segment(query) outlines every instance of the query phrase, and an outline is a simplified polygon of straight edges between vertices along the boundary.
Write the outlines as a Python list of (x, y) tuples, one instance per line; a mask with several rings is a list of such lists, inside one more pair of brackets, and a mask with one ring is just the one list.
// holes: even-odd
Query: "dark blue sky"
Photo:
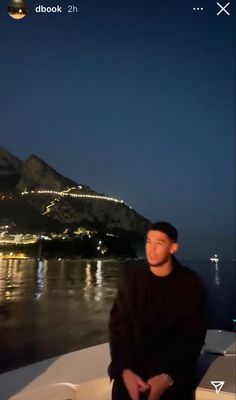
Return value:
[[(65, 176), (90, 186), (94, 189), (122, 199), (144, 216), (152, 220), (166, 219), (176, 225), (179, 230), (182, 249), (181, 255), (189, 257), (208, 257), (215, 252), (224, 257), (234, 257), (235, 203), (235, 36), (233, 4), (228, 9), (232, 15), (228, 16), (223, 12), (217, 16), (219, 8), (213, 0), (192, 1), (94, 0), (72, 1), (28, 1), (29, 12), (27, 17), (19, 21), (12, 20), (6, 13), (7, 2), (0, 2), (0, 21), (1, 87), (0, 91), (1, 145), (23, 160), (34, 152)], [(48, 6), (59, 4), (65, 7), (62, 14), (35, 14), (34, 9), (39, 3)], [(72, 15), (65, 12), (69, 3), (79, 7), (79, 13)], [(193, 12), (193, 6), (204, 6), (203, 12)]]

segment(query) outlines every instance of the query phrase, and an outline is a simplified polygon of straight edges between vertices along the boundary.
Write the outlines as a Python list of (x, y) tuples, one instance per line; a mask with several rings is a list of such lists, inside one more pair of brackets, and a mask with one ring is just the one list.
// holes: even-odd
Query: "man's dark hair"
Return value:
[(173, 242), (177, 242), (178, 240), (178, 232), (176, 228), (172, 225), (169, 223), (165, 221), (160, 221), (153, 223), (149, 224), (148, 229), (147, 227), (147, 232), (151, 230), (160, 231), (166, 234)]

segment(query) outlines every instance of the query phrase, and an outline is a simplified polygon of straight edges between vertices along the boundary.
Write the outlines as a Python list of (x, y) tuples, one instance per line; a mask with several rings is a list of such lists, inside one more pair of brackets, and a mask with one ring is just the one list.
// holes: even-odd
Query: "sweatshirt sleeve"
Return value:
[(205, 313), (206, 303), (206, 294), (205, 287), (200, 279), (196, 278), (188, 287), (179, 310), (179, 317), (178, 328), (175, 336), (171, 343), (165, 349), (162, 355), (162, 360), (164, 372), (168, 373), (177, 384), (186, 384), (189, 375), (193, 375), (194, 368), (204, 342), (206, 331), (206, 317)]
[(121, 281), (116, 298), (113, 305), (110, 315), (109, 326), (109, 339), (111, 358), (111, 363), (108, 369), (108, 372), (111, 379), (113, 379), (118, 376), (122, 373), (123, 369), (128, 368), (133, 369), (133, 331), (131, 314), (127, 292), (126, 284)]

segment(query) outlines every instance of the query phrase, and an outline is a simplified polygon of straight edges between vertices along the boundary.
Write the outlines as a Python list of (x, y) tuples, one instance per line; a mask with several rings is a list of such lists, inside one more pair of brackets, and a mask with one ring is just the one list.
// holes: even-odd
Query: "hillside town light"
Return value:
[(24, 0), (11, 0), (9, 4), (8, 5), (8, 12), (10, 16), (14, 19), (21, 19), (25, 17), (27, 13), (27, 8), (26, 4)]

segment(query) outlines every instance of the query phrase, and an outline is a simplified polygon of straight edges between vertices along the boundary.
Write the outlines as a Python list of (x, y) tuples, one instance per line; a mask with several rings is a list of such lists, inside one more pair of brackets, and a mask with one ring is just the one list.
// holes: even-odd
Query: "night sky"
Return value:
[[(25, 159), (33, 152), (64, 175), (97, 191), (122, 199), (142, 215), (152, 220), (168, 220), (176, 226), (180, 233), (181, 256), (189, 258), (208, 258), (214, 253), (225, 258), (234, 258), (235, 206), (235, 18), (233, 3), (227, 9), (231, 15), (222, 12), (217, 16), (220, 9), (213, 0), (191, 1), (171, 0), (119, 0), (43, 1), (28, 1), (29, 13), (24, 19), (15, 21), (7, 15), (7, 1), (0, 1), (0, 70), (1, 82), (0, 89), (1, 145), (20, 158)], [(34, 8), (40, 4), (47, 6), (63, 5), (63, 14), (36, 14)], [(68, 4), (77, 5), (79, 12), (74, 14), (67, 13)], [(193, 12), (194, 5), (204, 7), (203, 11)]]

